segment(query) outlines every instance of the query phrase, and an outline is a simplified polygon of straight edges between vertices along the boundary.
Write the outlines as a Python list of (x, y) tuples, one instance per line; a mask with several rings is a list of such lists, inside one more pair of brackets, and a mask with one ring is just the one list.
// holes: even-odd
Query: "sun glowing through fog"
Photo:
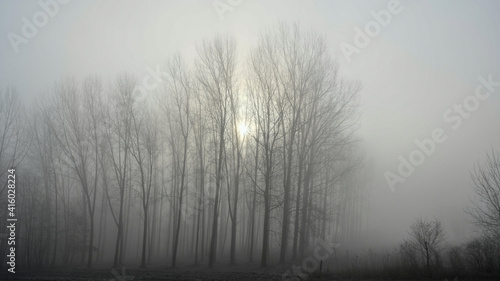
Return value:
[(238, 125), (238, 132), (241, 138), (245, 137), (248, 134), (249, 130), (249, 126), (246, 124), (242, 122), (241, 121)]

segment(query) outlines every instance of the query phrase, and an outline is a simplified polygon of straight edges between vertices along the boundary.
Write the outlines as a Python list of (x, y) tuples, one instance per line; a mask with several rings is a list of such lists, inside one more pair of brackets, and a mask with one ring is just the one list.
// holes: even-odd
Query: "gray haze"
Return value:
[[(442, 220), (449, 243), (459, 243), (474, 235), (474, 227), (463, 210), (472, 194), (469, 173), (476, 163), (480, 162), (491, 148), (500, 148), (500, 88), (481, 104), (455, 131), (443, 118), (444, 112), (474, 93), (479, 77), (493, 76), (494, 81), (500, 81), (500, 38), (498, 34), (500, 1), (481, 1), (479, 5), (472, 1), (425, 1), (401, 2), (403, 10), (392, 18), (390, 23), (348, 62), (339, 47), (342, 42), (352, 44), (356, 26), (362, 28), (373, 19), (371, 12), (387, 8), (387, 1), (243, 1), (220, 18), (211, 1), (196, 0), (182, 1), (72, 1), (60, 7), (60, 11), (26, 44), (21, 44), (15, 53), (7, 35), (11, 32), (21, 34), (23, 16), (29, 19), (40, 9), (36, 1), (14, 1), (0, 0), (0, 87), (14, 86), (27, 103), (43, 98), (55, 81), (66, 76), (83, 77), (88, 74), (97, 74), (107, 82), (126, 70), (140, 78), (146, 75), (146, 67), (153, 68), (176, 52), (192, 55), (198, 42), (219, 33), (235, 34), (240, 52), (254, 42), (260, 31), (281, 21), (298, 22), (305, 29), (311, 28), (326, 36), (330, 48), (336, 55), (343, 76), (361, 83), (360, 127), (358, 133), (364, 153), (363, 167), (366, 178), (362, 180), (369, 193), (362, 246), (394, 246), (404, 238), (412, 221), (420, 216)], [(397, 173), (399, 154), (406, 158), (416, 147), (415, 140), (429, 138), (435, 128), (442, 128), (448, 137), (405, 182), (396, 184), (394, 193), (390, 189), (383, 175), (388, 171)]]

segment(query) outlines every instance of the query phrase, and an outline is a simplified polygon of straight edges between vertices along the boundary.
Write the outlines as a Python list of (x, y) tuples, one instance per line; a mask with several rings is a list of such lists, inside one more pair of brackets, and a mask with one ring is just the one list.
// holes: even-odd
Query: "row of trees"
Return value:
[[(128, 258), (140, 256), (141, 266), (145, 266), (157, 257), (168, 259), (171, 266), (176, 266), (180, 257), (197, 264), (206, 261), (210, 267), (225, 253), (232, 265), (238, 260), (254, 261), (260, 250), (260, 263), (264, 268), (275, 250), (281, 263), (305, 255), (314, 239), (334, 240), (360, 230), (363, 192), (352, 178), (356, 169), (355, 136), (358, 85), (343, 80), (323, 38), (311, 32), (302, 32), (298, 26), (281, 25), (263, 33), (255, 47), (246, 55), (239, 55), (234, 38), (220, 36), (199, 45), (194, 64), (186, 63), (179, 54), (171, 58), (160, 73), (163, 83), (153, 92), (139, 94), (136, 80), (132, 75), (122, 74), (111, 85), (104, 85), (98, 77), (88, 77), (80, 81), (68, 78), (56, 83), (49, 95), (36, 105), (30, 114), (24, 114), (10, 89), (2, 96), (8, 109), (16, 110), (0, 120), (5, 129), (0, 154), (2, 174), (10, 167), (17, 167), (18, 211), (23, 220), (19, 230), (19, 258), (24, 265), (42, 266), (85, 262), (89, 268), (96, 262), (111, 260), (116, 267)], [(3, 186), (0, 200), (6, 198)]]

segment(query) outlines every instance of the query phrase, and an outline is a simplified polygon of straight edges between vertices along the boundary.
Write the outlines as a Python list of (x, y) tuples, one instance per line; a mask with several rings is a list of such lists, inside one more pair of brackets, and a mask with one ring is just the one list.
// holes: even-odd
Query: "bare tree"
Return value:
[(211, 125), (212, 136), (214, 145), (215, 193), (213, 211), (211, 239), (209, 253), (209, 266), (212, 267), (216, 258), (218, 231), (219, 209), (221, 186), (224, 162), (224, 152), (226, 143), (227, 131), (229, 125), (231, 109), (230, 100), (235, 93), (235, 43), (233, 39), (227, 37), (217, 36), (212, 42), (204, 42), (198, 49), (199, 59), (197, 63), (197, 69), (196, 78), (200, 85), (201, 90), (206, 97), (203, 99), (207, 102), (206, 108)]
[(41, 171), (41, 176), (43, 183), (45, 196), (44, 207), (44, 214), (46, 218), (45, 224), (46, 228), (45, 233), (46, 237), (44, 245), (48, 248), (52, 243), (53, 247), (51, 262), (51, 266), (55, 265), (57, 253), (59, 237), (59, 193), (61, 178), (61, 164), (59, 160), (61, 156), (61, 151), (57, 144), (53, 133), (50, 129), (51, 108), (43, 103), (40, 109), (35, 109), (33, 119), (31, 122), (31, 132), (33, 140), (31, 148), (32, 159), (36, 159), (37, 166)]
[(141, 267), (146, 267), (146, 258), (148, 231), (149, 213), (149, 209), (151, 198), (151, 193), (154, 182), (154, 173), (156, 168), (157, 160), (160, 151), (158, 135), (158, 129), (156, 126), (158, 123), (154, 112), (152, 108), (144, 108), (144, 114), (141, 116), (132, 115), (132, 126), (131, 149), (131, 154), (135, 160), (139, 173), (140, 198), (143, 211), (143, 239), (142, 246)]
[(207, 128), (207, 122), (205, 122), (205, 114), (203, 96), (198, 93), (196, 96), (195, 103), (191, 120), (193, 129), (196, 153), (198, 159), (197, 164), (197, 169), (198, 177), (197, 183), (199, 187), (197, 195), (198, 202), (197, 213), (195, 248), (195, 264), (198, 264), (199, 257), (200, 255), (203, 260), (205, 252), (205, 205), (205, 185), (207, 166), (206, 162), (207, 154), (207, 142), (206, 138), (207, 134), (206, 130)]
[[(118, 190), (118, 211), (114, 211), (111, 192), (109, 188), (110, 185), (105, 180), (103, 185), (108, 204), (113, 218), (118, 230), (115, 243), (114, 268), (122, 264), (124, 255), (125, 203), (125, 199), (127, 187), (130, 187), (129, 183), (131, 177), (130, 173), (131, 161), (130, 159), (132, 131), (132, 121), (135, 99), (133, 90), (135, 86), (134, 78), (129, 75), (122, 75), (117, 78), (110, 101), (112, 106), (108, 108), (105, 120), (105, 142), (103, 153), (107, 156), (101, 159), (110, 163), (114, 177), (114, 181)], [(107, 167), (102, 170), (107, 171)]]
[(440, 247), (445, 238), (445, 234), (441, 224), (442, 223), (437, 220), (430, 221), (419, 217), (410, 227), (410, 231), (409, 245), (418, 252), (422, 259), (428, 274), (432, 275), (432, 270), (431, 266), (439, 265), (439, 258)]
[(276, 51), (273, 40), (270, 36), (263, 35), (259, 45), (253, 51), (250, 58), (250, 68), (248, 78), (247, 86), (251, 102), (254, 119), (257, 124), (259, 139), (258, 149), (262, 150), (262, 162), (259, 161), (260, 172), (264, 180), (264, 186), (259, 189), (263, 192), (264, 206), (264, 215), (263, 234), (261, 258), (261, 267), (266, 267), (269, 253), (269, 243), (272, 196), (273, 190), (273, 183), (275, 175), (275, 165), (277, 152), (275, 148), (279, 139), (281, 130), (283, 114), (282, 106), (277, 99), (278, 90), (278, 86), (272, 72), (268, 58), (276, 56)]
[[(231, 220), (231, 234), (230, 257), (230, 264), (235, 264), (236, 260), (236, 253), (238, 212), (238, 208), (240, 185), (242, 174), (242, 168), (243, 146), (245, 142), (247, 132), (245, 110), (242, 105), (241, 99), (236, 90), (230, 92), (229, 98), (230, 102), (231, 121), (230, 140), (229, 145), (226, 147), (226, 168), (229, 161), (231, 167), (231, 171), (227, 170), (226, 173), (228, 177), (227, 183), (228, 191), (228, 202), (229, 216)], [(230, 154), (227, 153), (229, 147), (230, 145)], [(232, 86), (236, 89), (236, 85)]]
[[(8, 169), (17, 167), (23, 159), (28, 151), (30, 138), (26, 134), (24, 124), (24, 119), (23, 108), (18, 98), (18, 95), (15, 89), (11, 88), (8, 88), (0, 90), (0, 178), (4, 178), (5, 175)], [(7, 181), (5, 181), (0, 184), (0, 194), (1, 198), (4, 198), (3, 194), (7, 187)]]
[[(250, 219), (250, 223), (248, 226), (249, 230), (248, 240), (249, 258), (249, 262), (253, 262), (253, 258), (255, 238), (255, 228), (257, 216), (256, 214), (257, 210), (257, 190), (259, 170), (258, 166), (259, 162), (259, 152), (260, 150), (259, 145), (260, 141), (259, 136), (259, 131), (258, 127), (255, 131), (256, 136), (253, 136), (255, 141), (253, 147), (254, 148), (253, 171), (251, 169), (251, 163), (250, 163), (247, 174), (250, 174), (249, 178), (251, 179), (252, 183), (252, 188), (249, 193), (251, 197), (249, 205)], [(249, 146), (251, 145), (247, 144)]]
[[(54, 104), (54, 122), (51, 123), (51, 128), (65, 156), (67, 163), (71, 168), (79, 180), (82, 190), (82, 200), (85, 216), (84, 228), (83, 249), (87, 249), (88, 253), (87, 260), (87, 267), (91, 267), (94, 248), (94, 217), (99, 175), (99, 164), (100, 144), (102, 135), (99, 120), (103, 118), (100, 98), (102, 97), (102, 87), (100, 82), (97, 78), (89, 77), (83, 81), (82, 87), (80, 90), (76, 81), (71, 79), (65, 80), (55, 88), (56, 92)], [(89, 241), (87, 245), (87, 233), (88, 232)], [(82, 252), (82, 261), (85, 256)]]
[(475, 196), (473, 200), (466, 210), (467, 213), (472, 216), (475, 222), (485, 233), (493, 238), (500, 244), (500, 154), (494, 151), (492, 151), (487, 157), (485, 163), (482, 165), (477, 165), (471, 175), (472, 179), (472, 185)]
[(173, 198), (175, 201), (173, 205), (178, 207), (174, 211), (174, 238), (172, 241), (172, 267), (176, 266), (178, 247), (179, 249), (179, 238), (181, 226), (183, 207), (187, 184), (188, 164), (188, 155), (190, 142), (191, 126), (191, 98), (193, 90), (193, 85), (186, 66), (178, 54), (168, 64), (168, 71), (167, 86), (165, 90), (165, 99), (161, 102), (166, 115), (169, 129), (168, 142), (171, 148), (172, 154), (174, 177), (180, 179), (175, 181), (174, 192)]
[(465, 244), (462, 250), (468, 269), (477, 272), (485, 272), (490, 273), (494, 272), (500, 268), (500, 246), (497, 241), (491, 239), (491, 236), (483, 235), (478, 237), (471, 240)]

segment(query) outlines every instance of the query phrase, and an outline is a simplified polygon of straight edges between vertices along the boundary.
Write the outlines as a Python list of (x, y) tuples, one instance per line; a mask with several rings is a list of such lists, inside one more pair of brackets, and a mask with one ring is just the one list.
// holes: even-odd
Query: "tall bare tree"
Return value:
[(177, 207), (175, 211), (174, 239), (172, 241), (172, 267), (176, 266), (179, 237), (181, 225), (184, 200), (187, 182), (188, 156), (190, 142), (191, 126), (191, 98), (193, 90), (192, 82), (187, 69), (179, 54), (168, 63), (168, 74), (166, 92), (167, 96), (163, 103), (163, 108), (168, 121), (169, 133), (169, 143), (171, 147), (173, 161), (174, 163), (173, 168), (175, 175), (180, 177), (180, 179), (175, 187), (174, 198)]
[[(43, 182), (45, 196), (44, 207), (44, 212), (46, 219), (45, 223), (46, 227), (45, 235), (47, 237), (44, 244), (46, 247), (53, 246), (51, 261), (51, 266), (55, 266), (59, 239), (59, 191), (61, 179), (61, 166), (59, 162), (61, 151), (57, 144), (53, 133), (50, 129), (51, 110), (48, 105), (42, 104), (41, 108), (35, 108), (34, 113), (33, 120), (31, 120), (30, 129), (33, 140), (31, 148), (33, 159), (36, 159), (37, 166), (41, 171), (41, 175)], [(49, 260), (48, 253), (47, 260)]]
[[(85, 214), (83, 248), (88, 251), (87, 260), (87, 267), (91, 267), (94, 248), (94, 217), (99, 175), (99, 164), (100, 144), (102, 135), (99, 121), (103, 118), (100, 98), (102, 97), (102, 86), (99, 80), (94, 77), (88, 77), (83, 81), (81, 89), (78, 87), (78, 83), (72, 79), (68, 79), (56, 85), (55, 89), (54, 112), (54, 122), (51, 123), (51, 128), (65, 156), (67, 163), (71, 168), (79, 180), (82, 191), (82, 201)], [(89, 240), (88, 245), (87, 243), (87, 233)], [(82, 259), (85, 255), (86, 254), (82, 254)]]
[(198, 264), (199, 257), (204, 258), (205, 252), (205, 213), (206, 209), (205, 196), (205, 186), (207, 166), (206, 162), (207, 154), (207, 144), (206, 135), (207, 123), (205, 119), (205, 114), (203, 97), (198, 91), (194, 102), (192, 118), (191, 120), (193, 129), (193, 134), (196, 150), (196, 154), (198, 159), (197, 164), (197, 183), (199, 187), (197, 194), (198, 203), (197, 208), (197, 214), (195, 248), (195, 264)]
[(258, 147), (262, 152), (262, 159), (259, 165), (261, 167), (260, 172), (264, 181), (264, 185), (262, 189), (264, 204), (264, 215), (263, 234), (261, 258), (261, 266), (266, 268), (269, 250), (270, 220), (271, 216), (273, 185), (276, 157), (277, 152), (275, 148), (279, 139), (281, 130), (283, 114), (282, 105), (277, 98), (278, 94), (278, 86), (276, 82), (269, 58), (277, 55), (275, 45), (273, 39), (269, 36), (262, 35), (260, 43), (252, 52), (250, 58), (250, 68), (248, 78), (247, 86), (252, 106), (254, 118), (257, 124), (258, 135), (260, 136)]
[[(109, 101), (112, 106), (108, 108), (105, 120), (105, 143), (103, 152), (106, 156), (103, 160), (109, 162), (114, 176), (113, 178), (118, 190), (118, 211), (114, 211), (114, 202), (111, 201), (113, 191), (110, 191), (111, 184), (104, 183), (104, 190), (111, 213), (118, 230), (115, 242), (114, 267), (121, 265), (123, 261), (124, 252), (125, 206), (125, 199), (127, 188), (131, 188), (129, 183), (131, 178), (130, 171), (131, 163), (130, 154), (131, 150), (133, 118), (133, 112), (136, 98), (134, 95), (135, 79), (129, 75), (124, 74), (118, 77), (112, 90)], [(107, 169), (103, 167), (103, 172)]]
[(235, 93), (235, 76), (236, 66), (235, 55), (236, 47), (234, 39), (227, 37), (217, 36), (212, 42), (205, 41), (198, 49), (198, 56), (196, 78), (200, 85), (200, 89), (205, 97), (207, 114), (210, 121), (214, 150), (215, 188), (216, 188), (213, 209), (211, 238), (209, 252), (209, 266), (212, 267), (215, 262), (217, 246), (220, 196), (224, 163), (224, 153), (226, 142), (228, 128), (231, 116), (230, 99)]
[(154, 175), (156, 168), (158, 157), (160, 152), (158, 128), (157, 127), (158, 121), (153, 108), (144, 108), (144, 114), (139, 116), (132, 115), (132, 126), (131, 149), (131, 154), (135, 160), (139, 174), (139, 182), (141, 203), (143, 211), (143, 238), (142, 245), (141, 268), (146, 266), (147, 245), (148, 233), (149, 211), (151, 199), (151, 192), (154, 184)]

